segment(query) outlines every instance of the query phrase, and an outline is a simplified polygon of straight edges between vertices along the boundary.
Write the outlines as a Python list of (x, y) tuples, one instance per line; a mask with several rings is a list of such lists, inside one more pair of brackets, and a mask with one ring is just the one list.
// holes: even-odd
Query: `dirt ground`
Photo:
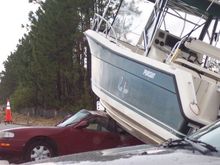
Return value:
[[(47, 126), (52, 126), (56, 124), (57, 123), (62, 120), (62, 117), (51, 118), (47, 119), (49, 118), (37, 117), (33, 117), (22, 115), (24, 114), (13, 113), (12, 116), (13, 123), (17, 124), (26, 125), (30, 125)], [(2, 123), (5, 120), (1, 120)]]

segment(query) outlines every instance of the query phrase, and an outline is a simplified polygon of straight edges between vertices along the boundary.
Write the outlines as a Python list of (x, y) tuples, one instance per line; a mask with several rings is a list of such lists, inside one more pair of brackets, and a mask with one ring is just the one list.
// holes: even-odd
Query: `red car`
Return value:
[(105, 112), (100, 111), (96, 111), (80, 110), (79, 112), (61, 122), (57, 125), (53, 127), (22, 127), (4, 130), (0, 131), (0, 157), (7, 160), (11, 162), (18, 163), (37, 160), (56, 156), (69, 154), (82, 152), (94, 150), (104, 149), (122, 146), (128, 146), (132, 145), (143, 144), (142, 142), (131, 135), (127, 133), (120, 128), (115, 121), (108, 116)]

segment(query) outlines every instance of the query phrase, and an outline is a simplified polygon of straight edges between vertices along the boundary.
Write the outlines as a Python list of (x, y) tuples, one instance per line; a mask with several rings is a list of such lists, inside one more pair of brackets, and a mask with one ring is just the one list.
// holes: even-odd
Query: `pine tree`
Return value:
[(1, 73), (0, 92), (0, 98), (13, 97), (14, 106), (19, 109), (27, 107), (50, 109), (50, 108), (78, 110), (81, 108), (87, 108), (91, 109), (95, 108), (96, 97), (93, 93), (90, 86), (91, 66), (91, 57), (88, 44), (83, 33), (85, 30), (91, 27), (91, 18), (93, 18), (94, 12), (98, 12), (102, 11), (106, 0), (67, 0), (63, 1), (59, 0), (47, 0), (43, 2), (39, 0), (28, 0), (32, 3), (39, 3), (40, 5), (39, 9), (34, 13), (30, 12), (29, 16), (30, 24), (23, 27), (29, 29), (29, 33), (25, 34), (18, 44), (16, 51), (12, 53), (4, 63), (5, 71)]

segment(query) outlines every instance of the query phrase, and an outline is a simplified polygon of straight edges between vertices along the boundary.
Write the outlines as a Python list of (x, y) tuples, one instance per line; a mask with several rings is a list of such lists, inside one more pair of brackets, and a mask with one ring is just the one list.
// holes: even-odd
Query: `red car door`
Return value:
[(116, 147), (121, 145), (121, 142), (119, 134), (115, 133), (112, 129), (112, 127), (109, 127), (109, 122), (107, 118), (97, 117), (93, 117), (88, 120), (89, 125), (84, 128), (80, 128), (72, 129), (71, 132), (71, 141), (69, 142), (68, 151), (70, 153), (84, 152), (94, 150), (111, 148)]

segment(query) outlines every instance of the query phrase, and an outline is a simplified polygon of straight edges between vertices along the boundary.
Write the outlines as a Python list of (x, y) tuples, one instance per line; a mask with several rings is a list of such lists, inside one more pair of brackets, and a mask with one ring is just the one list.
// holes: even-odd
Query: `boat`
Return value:
[(147, 143), (160, 143), (168, 139), (183, 137), (212, 122), (219, 118), (220, 96), (220, 79), (219, 68), (220, 52), (219, 43), (220, 27), (219, 23), (220, 13), (220, 3), (214, 0), (114, 0), (109, 0), (102, 15), (96, 13), (93, 19), (93, 26), (85, 32), (89, 45), (92, 56), (92, 62), (91, 85), (94, 92), (100, 99), (100, 101), (109, 115), (128, 131), (135, 136)]

